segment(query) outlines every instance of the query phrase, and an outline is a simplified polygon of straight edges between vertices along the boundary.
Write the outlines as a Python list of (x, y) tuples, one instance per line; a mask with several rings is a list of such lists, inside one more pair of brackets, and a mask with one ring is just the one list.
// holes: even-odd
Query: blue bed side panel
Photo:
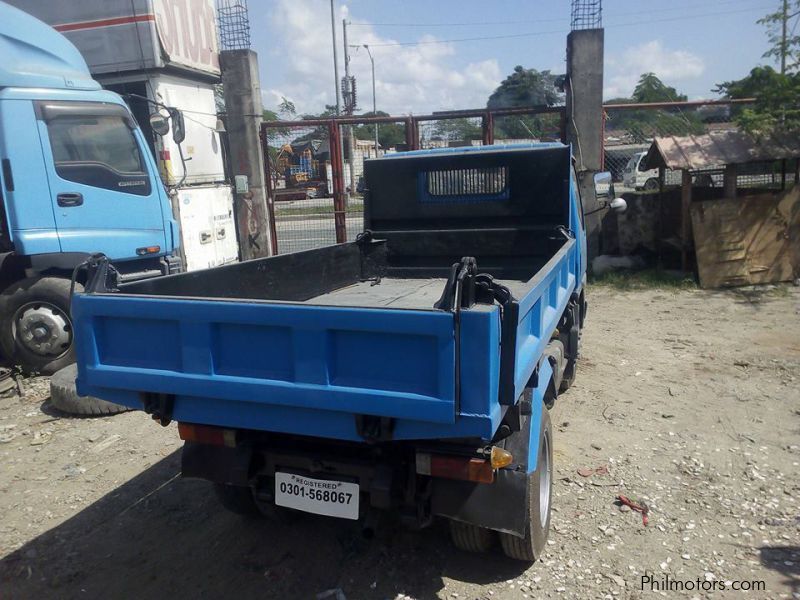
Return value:
[(519, 319), (517, 330), (514, 378), (515, 398), (519, 397), (528, 383), (569, 301), (570, 297), (578, 283), (578, 271), (580, 267), (578, 247), (575, 239), (570, 239), (565, 245), (537, 274), (532, 282), (532, 288), (519, 302)]
[[(141, 408), (140, 392), (157, 392), (175, 395), (174, 419), (183, 421), (357, 440), (354, 414), (369, 414), (396, 418), (394, 438), (407, 439), (467, 436), (491, 437), (500, 420), (497, 398), (499, 359), (499, 310), (464, 311), (462, 322), (462, 382), (461, 415), (456, 416), (455, 381), (455, 338), (451, 312), (322, 307), (310, 305), (125, 296), (121, 294), (78, 294), (73, 301), (79, 369), (78, 392)], [(487, 361), (486, 344), (497, 351)]]

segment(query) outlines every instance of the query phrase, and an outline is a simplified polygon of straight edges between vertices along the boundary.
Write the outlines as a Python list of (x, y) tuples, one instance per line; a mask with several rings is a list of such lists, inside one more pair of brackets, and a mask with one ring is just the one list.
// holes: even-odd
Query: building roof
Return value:
[(701, 135), (656, 137), (651, 145), (645, 160), (645, 169), (662, 168), (682, 170), (698, 170), (722, 167), (729, 164), (742, 164), (796, 158), (800, 157), (800, 140), (795, 136), (780, 134), (764, 137), (757, 137), (738, 131), (714, 131)]

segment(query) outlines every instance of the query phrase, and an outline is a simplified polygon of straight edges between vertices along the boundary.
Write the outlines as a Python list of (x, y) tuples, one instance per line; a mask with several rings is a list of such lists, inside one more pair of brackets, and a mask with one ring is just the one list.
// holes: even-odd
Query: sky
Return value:
[[(517, 65), (557, 73), (565, 72), (566, 36), (569, 30), (570, 2), (563, 0), (335, 0), (340, 78), (344, 73), (342, 18), (348, 19), (348, 45), (352, 45), (350, 67), (357, 80), (359, 110), (372, 110), (370, 59), (362, 45), (368, 43), (375, 59), (377, 108), (391, 114), (422, 114), (434, 111), (483, 107), (492, 91)], [(691, 99), (714, 98), (713, 89), (717, 83), (743, 77), (755, 65), (769, 63), (761, 57), (767, 48), (766, 30), (755, 20), (778, 8), (779, 0), (606, 0), (603, 4), (603, 25), (605, 29), (604, 98), (630, 96), (641, 73), (651, 71)], [(295, 104), (298, 114), (321, 112), (326, 104), (335, 104), (330, 0), (249, 0), (252, 48), (258, 53), (264, 108), (275, 109), (284, 96)]]

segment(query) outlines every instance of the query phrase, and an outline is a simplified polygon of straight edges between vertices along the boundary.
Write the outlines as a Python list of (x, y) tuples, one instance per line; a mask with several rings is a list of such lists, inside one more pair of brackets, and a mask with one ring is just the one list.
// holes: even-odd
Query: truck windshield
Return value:
[(47, 126), (56, 173), (63, 179), (92, 186), (141, 195), (150, 194), (150, 185), (140, 150), (132, 131), (122, 117), (113, 115), (63, 115), (48, 121)]

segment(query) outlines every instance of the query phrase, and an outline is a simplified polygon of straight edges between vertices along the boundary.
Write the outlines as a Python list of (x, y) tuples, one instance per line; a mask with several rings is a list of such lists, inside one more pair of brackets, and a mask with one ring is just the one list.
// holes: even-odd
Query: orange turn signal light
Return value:
[(161, 248), (157, 245), (154, 246), (142, 247), (136, 249), (136, 254), (140, 256), (151, 254), (156, 254), (160, 252)]
[(508, 451), (497, 446), (492, 446), (490, 453), (490, 460), (491, 466), (495, 469), (501, 468), (510, 465), (513, 461), (513, 455)]

